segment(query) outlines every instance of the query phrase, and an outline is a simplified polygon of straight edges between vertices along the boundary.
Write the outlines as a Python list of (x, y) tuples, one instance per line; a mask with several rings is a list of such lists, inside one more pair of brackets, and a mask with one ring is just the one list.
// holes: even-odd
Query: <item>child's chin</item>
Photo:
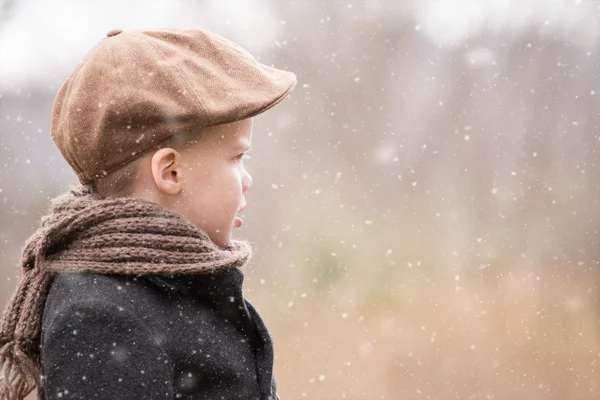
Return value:
[(230, 237), (225, 240), (214, 241), (215, 244), (222, 249), (225, 249), (230, 246), (231, 242), (231, 238)]

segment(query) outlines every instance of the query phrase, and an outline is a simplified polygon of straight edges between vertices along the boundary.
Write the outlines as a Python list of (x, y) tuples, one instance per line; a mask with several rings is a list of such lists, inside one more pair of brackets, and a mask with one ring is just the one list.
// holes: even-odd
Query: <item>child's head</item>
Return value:
[(175, 210), (206, 232), (218, 246), (228, 246), (232, 229), (242, 223), (235, 215), (245, 206), (244, 192), (252, 185), (252, 179), (245, 169), (242, 161), (251, 144), (253, 117), (280, 103), (296, 85), (296, 75), (260, 63), (246, 51), (229, 40), (210, 32), (194, 29), (121, 32), (113, 29), (84, 59), (63, 84), (55, 100), (51, 135), (82, 184), (88, 184), (103, 197), (138, 197), (150, 200)]

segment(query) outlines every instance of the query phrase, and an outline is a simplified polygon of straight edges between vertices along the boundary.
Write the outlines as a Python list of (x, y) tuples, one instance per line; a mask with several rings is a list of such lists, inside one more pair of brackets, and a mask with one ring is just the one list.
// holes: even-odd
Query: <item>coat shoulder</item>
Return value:
[(108, 309), (117, 305), (121, 308), (134, 313), (138, 310), (136, 306), (151, 297), (151, 291), (156, 289), (142, 283), (138, 278), (132, 276), (118, 275), (108, 275), (85, 273), (60, 273), (55, 275), (49, 289), (46, 297), (42, 319), (42, 326), (46, 325), (65, 310), (80, 304), (88, 304), (92, 303), (98, 306), (106, 305)]
[(131, 277), (115, 275), (105, 275), (85, 273), (59, 273), (54, 277), (47, 294), (46, 301), (46, 309), (61, 309), (77, 303), (93, 301), (97, 302), (108, 301), (114, 301), (125, 296), (132, 296), (131, 290), (126, 290), (131, 286), (135, 285), (135, 278)]

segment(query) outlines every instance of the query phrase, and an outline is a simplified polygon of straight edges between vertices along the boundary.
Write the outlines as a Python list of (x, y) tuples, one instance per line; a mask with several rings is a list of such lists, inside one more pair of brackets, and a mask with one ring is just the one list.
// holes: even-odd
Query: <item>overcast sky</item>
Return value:
[[(287, 15), (276, 15), (268, 0), (220, 0), (216, 1), (174, 0), (83, 1), (79, 0), (15, 0), (9, 16), (0, 27), (0, 91), (5, 92), (31, 87), (56, 91), (55, 82), (63, 80), (90, 48), (105, 36), (110, 29), (119, 28), (124, 30), (163, 27), (202, 27), (229, 37), (256, 55), (286, 35), (284, 19), (296, 17), (291, 6)], [(556, 36), (572, 44), (591, 47), (596, 41), (600, 30), (597, 16), (600, 2), (589, 0), (421, 0), (417, 1), (365, 0), (327, 0), (342, 8), (361, 8), (370, 15), (376, 14), (384, 22), (401, 12), (410, 12), (415, 21), (414, 28), (433, 41), (446, 46), (459, 46), (467, 39), (485, 30), (492, 35), (510, 32), (518, 33), (524, 29), (538, 30)], [(296, 0), (296, 6), (319, 0)], [(280, 0), (290, 5), (295, 0)], [(311, 21), (307, 21), (307, 28), (311, 27)]]

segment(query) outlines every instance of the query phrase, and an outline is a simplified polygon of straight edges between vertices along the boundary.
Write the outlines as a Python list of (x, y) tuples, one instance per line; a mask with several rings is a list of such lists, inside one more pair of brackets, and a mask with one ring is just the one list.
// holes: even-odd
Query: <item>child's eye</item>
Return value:
[(237, 160), (244, 159), (250, 159), (252, 158), (248, 155), (244, 153), (241, 154), (236, 157)]

